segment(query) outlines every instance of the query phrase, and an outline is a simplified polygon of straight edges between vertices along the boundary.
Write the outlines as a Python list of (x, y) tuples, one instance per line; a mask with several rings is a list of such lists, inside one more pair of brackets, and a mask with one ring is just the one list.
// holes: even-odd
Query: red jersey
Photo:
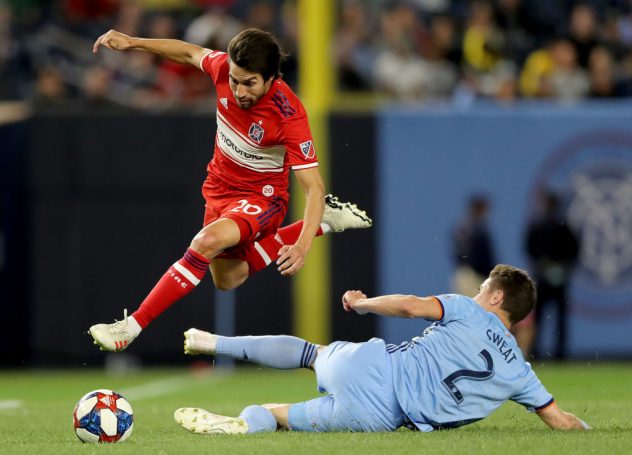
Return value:
[(217, 96), (217, 131), (214, 150), (214, 155), (207, 168), (209, 172), (239, 191), (252, 192), (266, 196), (278, 196), (286, 198), (289, 181), (289, 169), (298, 170), (317, 166), (318, 163), (305, 109), (298, 98), (284, 81), (279, 79), (274, 80), (268, 92), (248, 109), (241, 109), (237, 104), (229, 84), (229, 58), (226, 52), (214, 51), (205, 55), (200, 62), (201, 69), (213, 78)]

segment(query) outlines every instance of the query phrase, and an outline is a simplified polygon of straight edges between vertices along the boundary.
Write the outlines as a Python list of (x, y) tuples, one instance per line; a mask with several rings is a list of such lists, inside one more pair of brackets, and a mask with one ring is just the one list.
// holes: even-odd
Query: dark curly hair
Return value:
[(271, 78), (278, 78), (281, 74), (280, 69), (281, 63), (285, 60), (286, 56), (276, 38), (271, 33), (255, 28), (249, 28), (241, 32), (230, 40), (228, 48), (228, 53), (231, 61), (236, 65), (250, 72), (261, 74), (265, 82)]

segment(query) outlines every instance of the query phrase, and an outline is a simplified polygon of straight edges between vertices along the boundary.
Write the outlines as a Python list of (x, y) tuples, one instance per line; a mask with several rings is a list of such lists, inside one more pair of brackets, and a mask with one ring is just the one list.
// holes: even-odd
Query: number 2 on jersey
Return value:
[(463, 400), (463, 395), (456, 385), (455, 382), (461, 379), (470, 379), (480, 381), (488, 380), (494, 375), (493, 366), (493, 360), (489, 352), (485, 348), (478, 354), (483, 358), (486, 363), (486, 370), (482, 371), (469, 370), (465, 369), (456, 371), (444, 378), (443, 382), (454, 399), (459, 405)]

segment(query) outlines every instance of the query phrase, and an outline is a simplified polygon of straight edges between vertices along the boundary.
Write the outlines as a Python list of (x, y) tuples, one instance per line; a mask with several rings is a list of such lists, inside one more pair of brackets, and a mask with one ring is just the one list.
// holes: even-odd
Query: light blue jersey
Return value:
[(487, 417), (507, 400), (514, 400), (531, 410), (540, 410), (552, 403), (553, 399), (536, 376), (529, 363), (525, 362), (514, 338), (496, 315), (486, 311), (470, 298), (460, 295), (448, 294), (437, 297), (443, 308), (443, 318), (426, 329), (423, 335), (400, 345), (388, 345), (386, 350), (391, 353), (395, 394), (400, 406), (412, 424), (422, 431), (430, 431), (434, 429), (458, 427)]

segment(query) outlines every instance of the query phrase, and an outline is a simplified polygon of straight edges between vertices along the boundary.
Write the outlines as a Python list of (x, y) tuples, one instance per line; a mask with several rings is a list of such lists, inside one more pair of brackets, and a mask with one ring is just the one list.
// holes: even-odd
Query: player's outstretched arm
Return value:
[(291, 245), (284, 245), (279, 251), (279, 259), (277, 260), (278, 270), (282, 275), (286, 276), (293, 275), (301, 269), (304, 263), (305, 257), (311, 247), (312, 242), (318, 230), (323, 216), (324, 208), (324, 183), (317, 167), (303, 169), (295, 172), (298, 181), (305, 194), (306, 201), (303, 222), (303, 226), (300, 234), (295, 244)]
[(131, 37), (115, 30), (110, 30), (101, 36), (95, 41), (93, 48), (93, 53), (97, 53), (100, 47), (102, 46), (112, 50), (123, 51), (134, 49), (148, 51), (179, 63), (187, 63), (198, 67), (203, 56), (211, 50), (182, 41), (173, 39), (150, 39)]
[(386, 316), (412, 318), (422, 318), (434, 320), (438, 320), (442, 318), (443, 314), (443, 310), (436, 297), (419, 297), (412, 295), (388, 295), (369, 298), (360, 291), (354, 291), (350, 290), (345, 293), (342, 298), (343, 308), (347, 311), (354, 311), (360, 314), (372, 313)]
[(552, 405), (537, 413), (537, 414), (550, 428), (558, 430), (589, 430), (591, 427), (573, 414), (562, 410), (554, 402)]

